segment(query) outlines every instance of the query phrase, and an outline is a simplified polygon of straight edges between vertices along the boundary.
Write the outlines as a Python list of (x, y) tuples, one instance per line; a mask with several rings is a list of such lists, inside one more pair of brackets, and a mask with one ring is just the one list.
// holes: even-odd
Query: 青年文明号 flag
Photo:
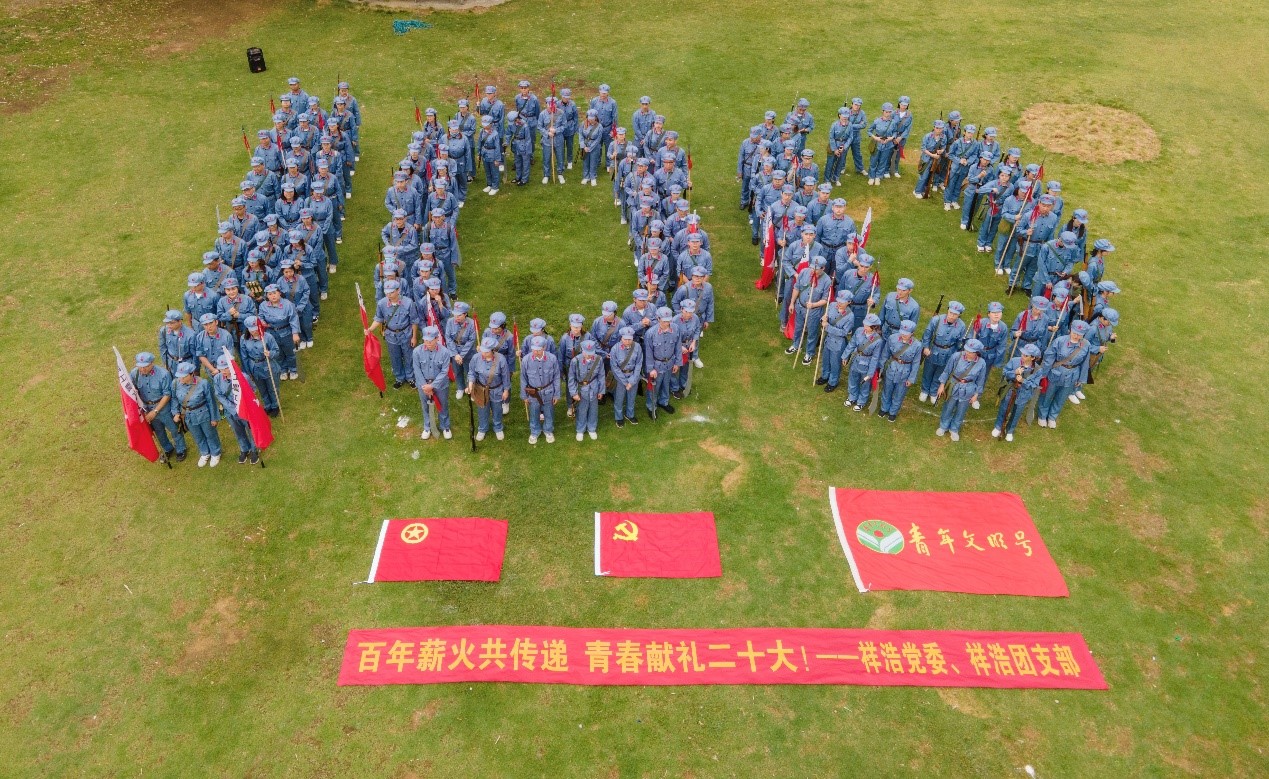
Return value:
[(595, 574), (601, 576), (665, 578), (704, 578), (722, 576), (721, 563), (713, 514), (708, 512), (665, 514), (649, 514), (614, 512), (597, 512), (595, 516)]
[[(151, 426), (144, 418), (144, 405), (119, 352), (116, 347), (114, 350), (117, 360), (118, 381), (123, 409), (126, 434), (130, 448), (153, 463), (159, 459), (159, 451), (152, 434)], [(165, 408), (161, 413), (171, 413)]]
[(1070, 592), (1020, 498), (1012, 493), (884, 491), (830, 488), (829, 496), (834, 522), (858, 590), (921, 590), (1056, 597), (1066, 597)]
[(500, 520), (477, 518), (384, 519), (375, 551), (368, 582), (443, 580), (482, 581), (497, 581), (500, 577), (507, 535), (507, 522)]

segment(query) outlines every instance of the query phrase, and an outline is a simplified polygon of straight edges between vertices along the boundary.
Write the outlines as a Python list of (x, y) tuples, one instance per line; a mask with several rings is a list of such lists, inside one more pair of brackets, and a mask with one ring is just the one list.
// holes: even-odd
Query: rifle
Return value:
[[(1002, 433), (998, 440), (1005, 441), (1005, 436), (1004, 431), (1008, 430), (1016, 413), (1015, 407), (1017, 399), (1022, 383), (1015, 378), (1012, 382), (1014, 385), (1006, 408)], [(1002, 391), (1004, 386), (1002, 383)]]

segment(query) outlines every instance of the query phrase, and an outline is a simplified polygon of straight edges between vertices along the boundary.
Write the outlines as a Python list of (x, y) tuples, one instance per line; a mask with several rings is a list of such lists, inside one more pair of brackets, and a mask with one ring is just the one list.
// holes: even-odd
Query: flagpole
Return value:
[(268, 372), (271, 386), (274, 394), (274, 398), (277, 403), (280, 417), (284, 420), (285, 418), (276, 384), (271, 366), (271, 362), (266, 342), (264, 342), (264, 332), (262, 322), (258, 322), (257, 331), (262, 343), (262, 351), (265, 357), (266, 363), (266, 368)]
[(814, 387), (816, 379), (818, 379), (822, 362), (822, 358), (823, 346), (825, 338), (824, 332), (826, 325), (828, 310), (828, 306), (826, 305), (824, 314), (821, 319), (821, 327), (820, 342), (817, 349), (817, 355), (815, 369), (811, 379)]

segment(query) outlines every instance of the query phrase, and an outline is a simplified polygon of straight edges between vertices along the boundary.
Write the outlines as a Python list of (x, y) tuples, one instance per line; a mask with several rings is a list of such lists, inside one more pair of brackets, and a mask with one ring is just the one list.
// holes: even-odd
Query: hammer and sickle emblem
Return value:
[(628, 542), (633, 542), (637, 540), (639, 530), (637, 525), (633, 521), (625, 520), (616, 525), (614, 531), (613, 540)]
[(416, 544), (425, 540), (429, 532), (428, 526), (422, 523), (415, 522), (408, 525), (401, 531), (401, 540), (408, 544)]

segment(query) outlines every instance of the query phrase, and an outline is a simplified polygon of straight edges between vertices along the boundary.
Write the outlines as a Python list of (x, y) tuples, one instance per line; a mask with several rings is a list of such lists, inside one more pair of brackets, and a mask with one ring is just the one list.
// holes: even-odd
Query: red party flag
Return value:
[[(124, 415), (125, 427), (129, 448), (153, 463), (159, 459), (159, 453), (150, 425), (144, 418), (143, 403), (120, 354), (117, 348), (112, 347), (116, 356), (120, 392)], [(171, 413), (166, 408), (159, 413)]]
[(722, 573), (714, 516), (708, 512), (657, 514), (614, 512), (596, 512), (595, 517), (595, 575), (600, 576), (666, 578), (696, 578), (719, 577)]
[[(386, 391), (386, 383), (383, 375), (381, 363), (381, 345), (376, 335), (372, 333), (365, 335), (363, 350), (363, 365), (366, 375), (378, 389), (380, 393)], [(358, 282), (355, 286), (361, 320), (363, 324), (363, 330), (369, 328), (369, 319), (362, 294)]]
[(773, 222), (768, 214), (764, 217), (763, 228), (764, 235), (761, 258), (762, 272), (759, 280), (755, 281), (755, 288), (762, 290), (767, 289), (773, 282), (776, 270), (775, 261), (776, 247)]
[(428, 518), (424, 519), (396, 519), (383, 521), (367, 582), (446, 580), (475, 581), (499, 581), (509, 524), (505, 521), (481, 518)]
[(258, 399), (252, 386), (226, 347), (223, 352), (229, 358), (232, 369), (228, 377), (231, 385), (231, 399), (234, 405), (234, 412), (249, 425), (254, 442), (259, 450), (265, 450), (275, 440), (271, 431), (271, 421)]

